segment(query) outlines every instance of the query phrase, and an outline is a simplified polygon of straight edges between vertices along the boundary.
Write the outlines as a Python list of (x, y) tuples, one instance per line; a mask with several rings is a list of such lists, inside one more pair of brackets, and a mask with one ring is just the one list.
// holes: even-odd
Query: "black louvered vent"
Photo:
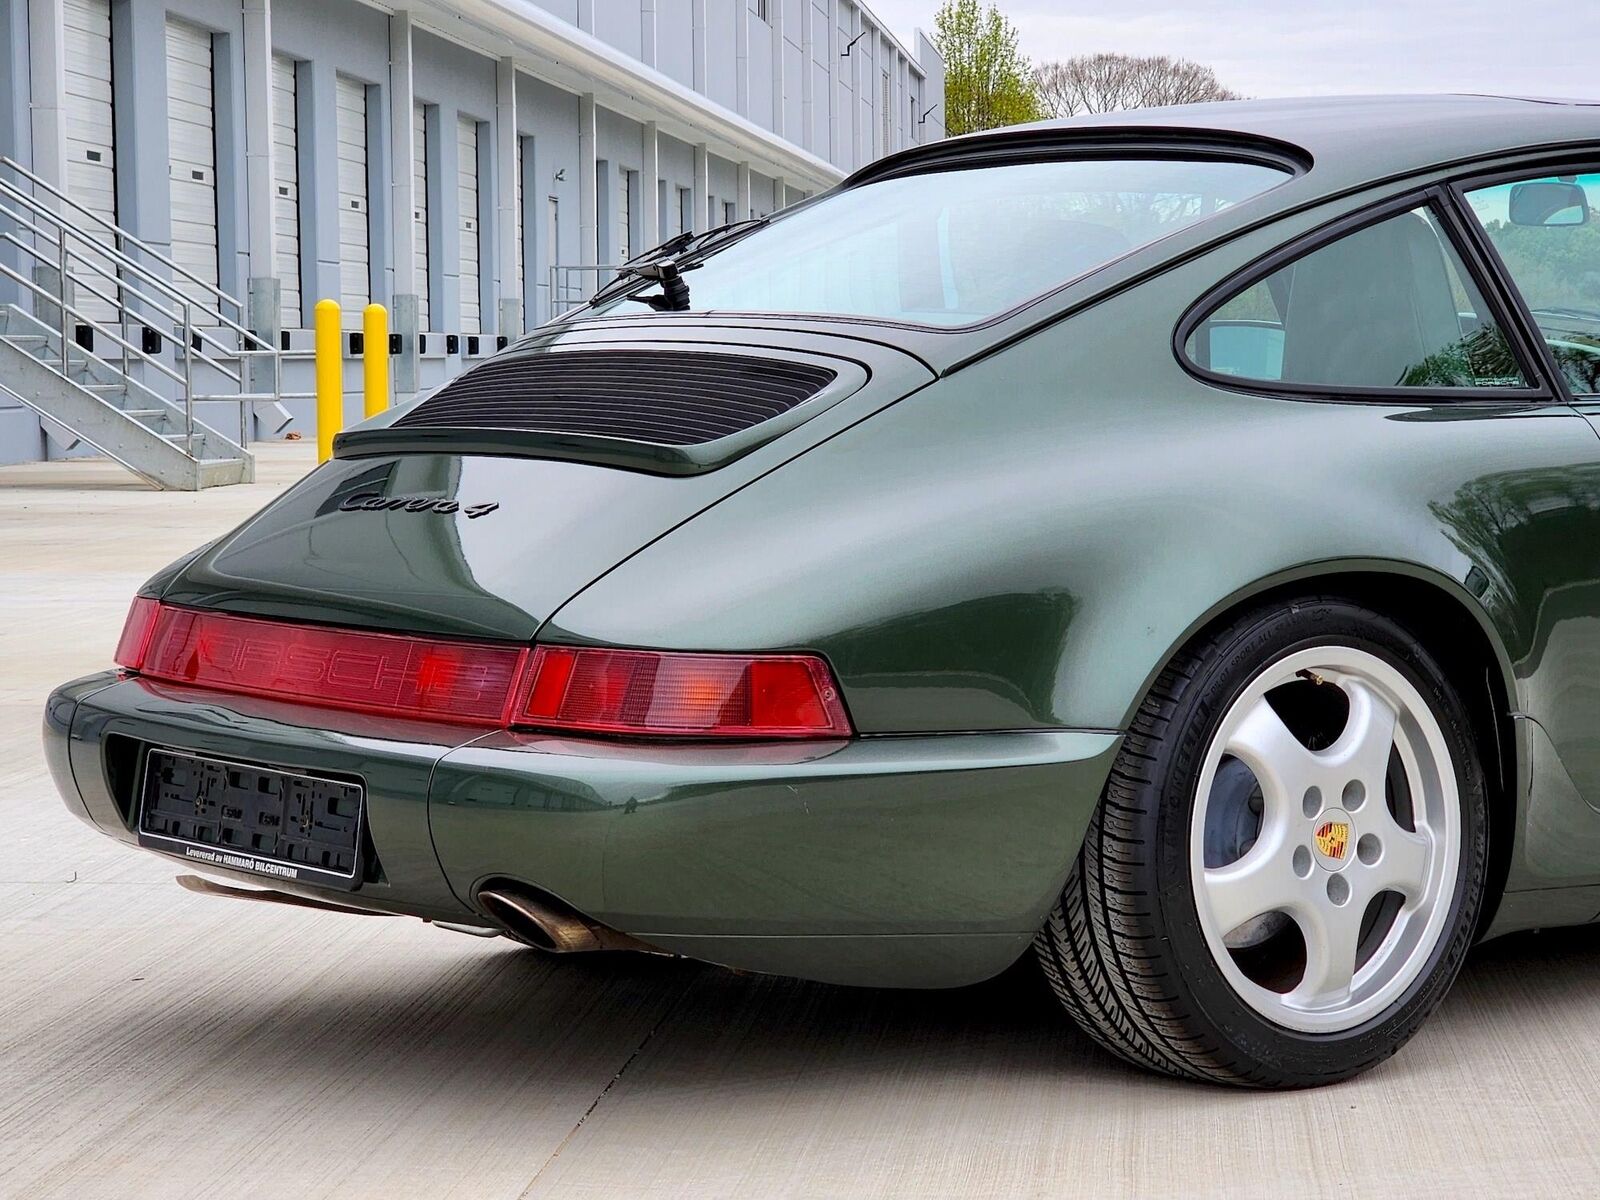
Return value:
[(528, 430), (606, 437), (670, 446), (698, 445), (737, 433), (778, 416), (816, 394), (836, 376), (830, 369), (790, 361), (717, 353), (618, 350), (558, 352), (494, 359), (457, 378), (396, 423), (395, 427)]

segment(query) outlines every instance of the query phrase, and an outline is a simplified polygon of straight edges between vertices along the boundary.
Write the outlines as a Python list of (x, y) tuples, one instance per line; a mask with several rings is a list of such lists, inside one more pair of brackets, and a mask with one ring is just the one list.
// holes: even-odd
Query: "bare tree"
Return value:
[(1053, 116), (1063, 118), (1081, 114), (1166, 105), (1240, 99), (1241, 95), (1221, 85), (1212, 69), (1191, 61), (1163, 56), (1138, 57), (1119, 54), (1102, 53), (1046, 63), (1036, 68), (1035, 77), (1040, 100)]

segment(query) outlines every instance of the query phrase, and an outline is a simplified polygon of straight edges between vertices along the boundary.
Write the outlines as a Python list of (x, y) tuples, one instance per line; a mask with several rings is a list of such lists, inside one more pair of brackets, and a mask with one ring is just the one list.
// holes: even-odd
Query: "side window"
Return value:
[(1546, 176), (1474, 190), (1466, 194), (1468, 203), (1499, 254), (1573, 391), (1584, 396), (1600, 395), (1600, 220), (1594, 212), (1600, 204), (1600, 172), (1580, 175)]
[(1185, 346), (1188, 357), (1200, 367), (1244, 379), (1339, 388), (1514, 388), (1527, 386), (1512, 350), (1461, 260), (1430, 208), (1422, 207), (1357, 230), (1304, 255), (1239, 292), (1208, 314), (1194, 329)]

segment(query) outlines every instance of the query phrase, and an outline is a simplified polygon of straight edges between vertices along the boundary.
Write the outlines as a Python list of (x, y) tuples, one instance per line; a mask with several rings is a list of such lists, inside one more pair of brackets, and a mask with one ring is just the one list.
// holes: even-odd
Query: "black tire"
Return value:
[[(1161, 674), (1133, 720), (1060, 901), (1034, 943), (1046, 977), (1066, 1009), (1098, 1043), (1124, 1059), (1157, 1072), (1214, 1083), (1267, 1088), (1311, 1087), (1354, 1076), (1393, 1055), (1414, 1033), (1452, 984), (1473, 938), (1484, 893), (1488, 856), (1485, 780), (1468, 711), (1438, 665), (1404, 627), (1387, 617), (1339, 598), (1315, 597), (1253, 612), (1185, 650)], [(1461, 804), (1461, 855), (1449, 914), (1428, 963), (1390, 1007), (1355, 1028), (1335, 1033), (1308, 1034), (1275, 1024), (1243, 1001), (1221, 973), (1204, 939), (1191, 884), (1189, 834), (1201, 762), (1230, 704), (1264, 668), (1297, 650), (1324, 645), (1349, 645), (1387, 660), (1415, 685), (1439, 722), (1455, 766)]]

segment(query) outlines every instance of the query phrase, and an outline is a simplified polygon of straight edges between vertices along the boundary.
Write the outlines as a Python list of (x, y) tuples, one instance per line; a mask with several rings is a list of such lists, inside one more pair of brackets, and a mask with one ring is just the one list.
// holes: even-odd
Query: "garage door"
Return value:
[(419, 330), (426, 331), (431, 328), (431, 305), (428, 188), (428, 170), (426, 124), (426, 106), (417, 104), (414, 113), (414, 233), (417, 277)]
[(369, 248), (370, 241), (367, 160), (367, 88), (363, 83), (339, 75), (337, 82), (338, 170), (340, 269), (340, 299), (345, 327), (359, 328), (370, 293)]
[(459, 172), (461, 331), (467, 333), (478, 333), (481, 328), (480, 297), (480, 247), (478, 144), (478, 123), (470, 118), (461, 116), (458, 120), (458, 168)]
[[(169, 21), (166, 29), (169, 167), (172, 238), (172, 257), (178, 265), (213, 288), (218, 282), (217, 203), (212, 46), (211, 33), (183, 22)], [(204, 288), (180, 277), (178, 287), (202, 310), (214, 309), (214, 297)]]
[(275, 272), (280, 282), (280, 320), (282, 329), (301, 328), (304, 323), (302, 304), (300, 260), (300, 217), (298, 163), (297, 83), (295, 61), (283, 55), (274, 55), (272, 65), (273, 97)]
[[(112, 223), (116, 218), (113, 125), (110, 0), (66, 0), (64, 7), (66, 140), (67, 144), (66, 187), (70, 197)], [(81, 291), (76, 303), (92, 321), (111, 320), (115, 308)], [(94, 289), (114, 297), (114, 283), (105, 273), (89, 271), (86, 280)], [(110, 245), (113, 236), (86, 223), (82, 231), (98, 242)]]

